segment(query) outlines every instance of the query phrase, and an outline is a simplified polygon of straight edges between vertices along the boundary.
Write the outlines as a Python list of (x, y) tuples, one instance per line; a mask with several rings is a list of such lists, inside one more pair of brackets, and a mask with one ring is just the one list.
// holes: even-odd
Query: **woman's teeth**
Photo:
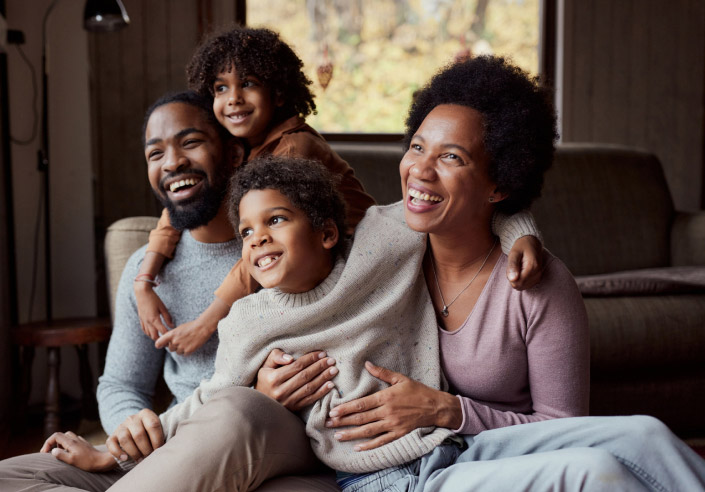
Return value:
[(171, 183), (169, 186), (170, 192), (174, 192), (181, 188), (185, 186), (193, 186), (197, 184), (198, 180), (197, 180), (193, 178), (188, 178), (190, 179), (185, 179)]
[(415, 189), (408, 189), (409, 196), (413, 197), (412, 203), (417, 204), (421, 201), (440, 202), (444, 199), (439, 196), (421, 192)]

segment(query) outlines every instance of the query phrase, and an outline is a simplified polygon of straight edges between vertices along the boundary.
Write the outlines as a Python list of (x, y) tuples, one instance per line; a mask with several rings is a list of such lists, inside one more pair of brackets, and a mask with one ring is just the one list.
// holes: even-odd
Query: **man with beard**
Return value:
[[(168, 208), (172, 225), (185, 230), (173, 257), (160, 271), (159, 295), (170, 307), (172, 317), (177, 324), (194, 319), (211, 303), (214, 292), (240, 255), (240, 247), (227, 216), (225, 197), (230, 176), (242, 160), (242, 149), (214, 118), (210, 102), (190, 91), (161, 97), (147, 112), (143, 129), (143, 140), (150, 184), (159, 200)], [(218, 343), (217, 332), (199, 349), (187, 356), (161, 349), (141, 330), (133, 286), (146, 246), (131, 255), (123, 272), (116, 297), (115, 320), (107, 355), (104, 374), (100, 377), (97, 394), (101, 421), (106, 432), (111, 436), (120, 426), (133, 441), (127, 444), (120, 442), (124, 449), (138, 449), (144, 457), (163, 444), (159, 419), (151, 408), (157, 380), (162, 374), (176, 402), (184, 401), (203, 380), (211, 377)], [(247, 393), (248, 401), (226, 390), (221, 392), (180, 428), (180, 438), (186, 445), (181, 451), (193, 458), (193, 476), (205, 472), (206, 464), (198, 465), (199, 445), (209, 448), (218, 438), (236, 433), (241, 446), (231, 452), (233, 461), (245, 464), (253, 470), (250, 475), (255, 485), (268, 476), (284, 474), (317, 466), (299, 418), (277, 402), (256, 391)], [(95, 448), (73, 432), (52, 434), (39, 453), (15, 457), (0, 462), (0, 491), (47, 490), (105, 490), (125, 475), (131, 466), (116, 466), (116, 459), (102, 447)], [(315, 490), (317, 484), (293, 477), (270, 483), (274, 490)], [(216, 417), (226, 412), (245, 425), (223, 429)], [(260, 439), (269, 432), (282, 438), (283, 448), (266, 447), (278, 439)], [(304, 360), (318, 360), (318, 352), (296, 360), (309, 366)], [(219, 474), (202, 478), (218, 480)], [(125, 454), (121, 459), (135, 465)]]

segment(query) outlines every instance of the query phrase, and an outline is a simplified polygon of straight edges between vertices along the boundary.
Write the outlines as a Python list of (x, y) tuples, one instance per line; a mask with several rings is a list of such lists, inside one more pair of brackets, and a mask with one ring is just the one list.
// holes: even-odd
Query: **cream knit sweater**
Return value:
[(335, 429), (326, 429), (324, 423), (329, 411), (337, 405), (370, 394), (387, 386), (363, 369), (366, 360), (406, 375), (437, 390), (443, 386), (435, 315), (426, 288), (421, 266), (425, 248), (425, 235), (410, 230), (404, 222), (401, 204), (387, 206), (370, 208), (356, 230), (354, 242), (347, 254), (347, 261), (339, 260), (328, 277), (312, 291), (299, 294), (286, 294), (276, 289), (266, 289), (238, 301), (218, 328), (220, 340), (213, 378), (203, 382), (189, 398), (160, 416), (167, 439), (175, 434), (179, 421), (186, 419), (219, 390), (234, 385), (251, 385), (260, 367), (272, 349), (279, 348), (296, 357), (318, 348), (336, 359), (340, 372), (335, 379), (336, 388), (302, 413), (315, 454), (330, 468), (351, 473), (369, 472), (405, 463), (424, 455), (453, 433), (443, 428), (421, 428), (377, 449), (357, 452), (352, 448), (357, 442), (338, 442), (333, 436)]

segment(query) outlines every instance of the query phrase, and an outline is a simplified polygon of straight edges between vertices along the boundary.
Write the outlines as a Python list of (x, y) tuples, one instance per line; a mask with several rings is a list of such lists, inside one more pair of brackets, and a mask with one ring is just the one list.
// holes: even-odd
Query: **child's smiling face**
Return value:
[(231, 70), (220, 73), (215, 80), (213, 88), (214, 95), (213, 110), (218, 121), (234, 136), (247, 140), (251, 147), (257, 146), (263, 142), (271, 126), (275, 109), (283, 103), (274, 100), (270, 89), (266, 87), (255, 77), (251, 76), (241, 79), (233, 67)]
[(243, 241), (242, 258), (251, 276), (266, 288), (277, 287), (285, 293), (299, 293), (311, 290), (327, 277), (332, 268), (332, 257), (331, 250), (338, 241), (338, 231), (332, 221), (328, 221), (322, 231), (315, 231), (305, 213), (296, 207), (277, 189), (249, 190), (242, 198), (239, 205), (239, 214), (240, 220), (238, 229)]

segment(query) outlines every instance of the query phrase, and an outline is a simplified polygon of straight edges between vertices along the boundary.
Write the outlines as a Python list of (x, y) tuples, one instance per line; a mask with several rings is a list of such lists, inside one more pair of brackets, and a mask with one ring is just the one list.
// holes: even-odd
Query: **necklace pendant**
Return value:
[(445, 304), (441, 313), (443, 317), (448, 317), (449, 313), (448, 308)]

